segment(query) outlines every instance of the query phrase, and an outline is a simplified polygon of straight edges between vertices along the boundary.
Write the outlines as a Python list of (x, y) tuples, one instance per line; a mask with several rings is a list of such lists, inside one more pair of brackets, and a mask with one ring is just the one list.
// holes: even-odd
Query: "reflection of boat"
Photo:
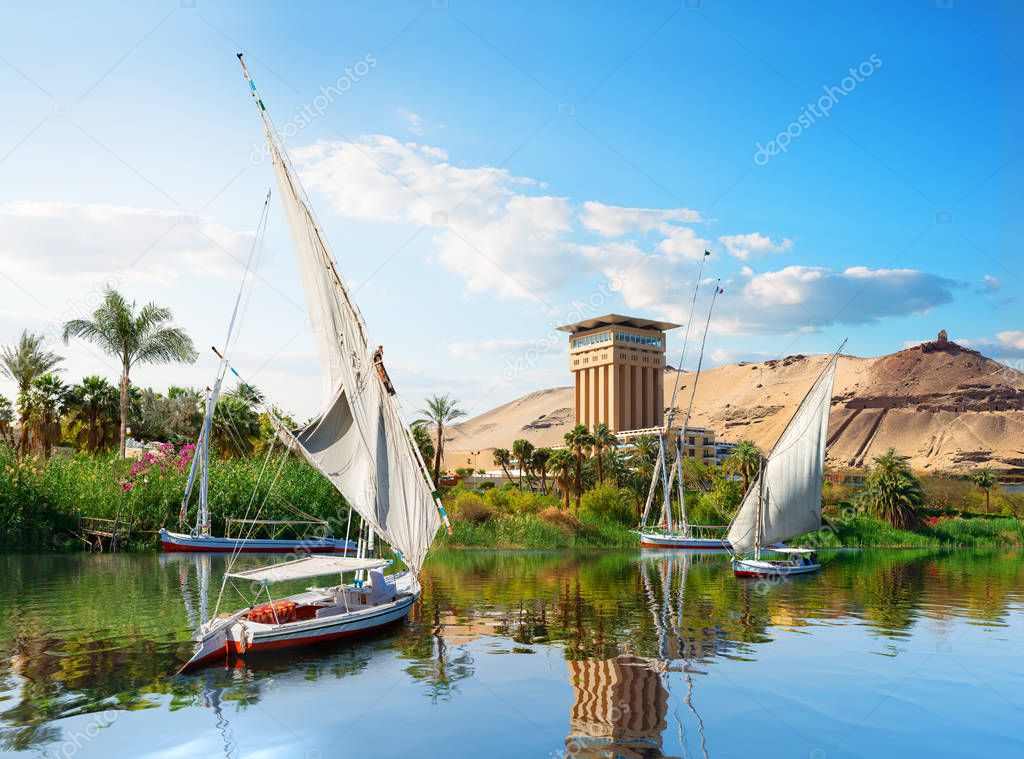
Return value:
[[(709, 307), (699, 359), (688, 407), (682, 426), (676, 430), (672, 426), (676, 405), (676, 397), (698, 290), (704, 263), (703, 258), (694, 291), (683, 350), (664, 427), (659, 436), (659, 450), (652, 474), (651, 483), (642, 516), (639, 534), (642, 547), (708, 550), (727, 550), (731, 547), (723, 535), (715, 534), (724, 531), (725, 527), (692, 525), (687, 518), (685, 484), (683, 471), (684, 439), (691, 416), (696, 387), (700, 374), (707, 331), (715, 301), (720, 292), (719, 281), (714, 282), (714, 294)], [(648, 518), (659, 489), (661, 493), (662, 518), (660, 528), (648, 527)], [(675, 441), (675, 455), (672, 465), (668, 465), (669, 437), (674, 432), (678, 432)], [(679, 520), (674, 520), (672, 501), (674, 484), (677, 491), (679, 507)]]
[[(417, 576), (444, 514), (425, 465), (399, 413), (385, 375), (373, 369), (381, 354), (370, 350), (367, 331), (287, 157), (240, 53), (239, 60), (260, 114), (298, 260), (309, 311), (315, 329), (327, 404), (321, 415), (299, 430), (288, 430), (268, 405), (263, 406), (280, 440), (326, 477), (362, 519), (358, 556), (312, 556), (249, 570), (233, 571), (233, 554), (220, 589), (229, 581), (247, 583), (255, 597), (249, 607), (211, 619), (197, 629), (194, 652), (185, 669), (229, 655), (302, 646), (379, 629), (405, 618), (420, 592)], [(270, 591), (273, 584), (334, 575), (341, 582), (276, 599)], [(374, 535), (389, 543), (409, 570), (386, 577), (383, 570), (390, 562), (370, 556)], [(347, 584), (344, 575), (355, 572), (354, 582)]]
[[(757, 477), (746, 493), (727, 535), (737, 555), (733, 561), (734, 574), (744, 577), (785, 576), (812, 572), (820, 568), (815, 552), (803, 549), (771, 547), (777, 543), (819, 528), (821, 524), (821, 501), (830, 404), (839, 350), (831, 358), (800, 404), (789, 423), (762, 465)], [(762, 551), (773, 552), (783, 558), (762, 558)], [(738, 556), (752, 553), (752, 558)]]

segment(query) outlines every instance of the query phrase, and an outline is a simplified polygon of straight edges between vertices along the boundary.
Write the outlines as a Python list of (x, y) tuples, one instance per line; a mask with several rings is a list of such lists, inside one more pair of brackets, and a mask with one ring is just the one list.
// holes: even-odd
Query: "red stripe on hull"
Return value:
[(292, 547), (244, 547), (240, 548), (214, 547), (198, 547), (168, 542), (162, 542), (163, 552), (195, 552), (218, 553), (231, 553), (236, 551), (242, 553), (293, 553), (297, 549), (317, 553), (341, 553), (346, 554), (357, 552), (353, 549), (347, 549), (338, 547), (297, 545)]
[(642, 542), (641, 547), (658, 548), (672, 548), (695, 549), (724, 550), (729, 550), (729, 546), (718, 544), (694, 544), (670, 543), (658, 543)]
[[(357, 630), (343, 631), (308, 637), (284, 639), (278, 641), (254, 642), (247, 647), (244, 653), (257, 653), (276, 650), (301, 647), (373, 632), (395, 624), (404, 620), (408, 613), (408, 610), (405, 615), (384, 623), (370, 627), (361, 628)], [(243, 655), (237, 641), (229, 640), (227, 643), (229, 652), (236, 655)]]

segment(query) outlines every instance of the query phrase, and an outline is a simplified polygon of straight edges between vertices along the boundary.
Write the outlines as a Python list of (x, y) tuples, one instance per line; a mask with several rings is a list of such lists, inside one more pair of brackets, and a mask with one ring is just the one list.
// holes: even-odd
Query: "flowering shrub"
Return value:
[(182, 474), (188, 469), (197, 447), (193, 444), (186, 444), (176, 449), (175, 445), (165, 443), (158, 446), (156, 452), (148, 452), (138, 459), (130, 470), (127, 478), (121, 482), (121, 488), (124, 492), (128, 492), (147, 483), (151, 474), (172, 473)]

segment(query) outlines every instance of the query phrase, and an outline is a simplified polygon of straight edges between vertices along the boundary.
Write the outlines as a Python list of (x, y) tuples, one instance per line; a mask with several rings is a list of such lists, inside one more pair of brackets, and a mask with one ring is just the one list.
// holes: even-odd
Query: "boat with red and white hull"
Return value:
[[(312, 645), (379, 630), (404, 619), (419, 595), (419, 585), (408, 571), (388, 576), (381, 571), (389, 562), (380, 559), (316, 556), (228, 574), (229, 578), (248, 581), (266, 589), (268, 602), (214, 618), (200, 627), (194, 639), (196, 644), (192, 657), (182, 668), (182, 672), (233, 657)], [(310, 588), (305, 592), (275, 600), (270, 596), (269, 585), (273, 583), (347, 572), (369, 572), (369, 583), (359, 582), (324, 588)]]
[(669, 548), (699, 550), (730, 550), (730, 543), (724, 538), (703, 537), (652, 531), (640, 531), (639, 533), (642, 547), (651, 548)]
[(356, 541), (324, 537), (313, 537), (302, 539), (234, 538), (205, 535), (195, 536), (161, 529), (159, 534), (163, 552), (261, 553), (324, 553), (348, 555), (355, 555), (357, 551)]

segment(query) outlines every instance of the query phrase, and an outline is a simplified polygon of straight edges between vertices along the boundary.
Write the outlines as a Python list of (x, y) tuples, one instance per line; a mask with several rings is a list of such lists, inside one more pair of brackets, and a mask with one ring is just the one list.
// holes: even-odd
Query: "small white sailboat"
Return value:
[[(360, 516), (366, 536), (356, 556), (311, 556), (264, 567), (233, 571), (234, 555), (222, 583), (244, 580), (257, 596), (249, 607), (217, 616), (217, 612), (195, 632), (195, 651), (183, 670), (229, 656), (296, 647), (365, 633), (403, 620), (420, 594), (417, 576), (442, 520), (451, 530), (422, 458), (398, 412), (392, 385), (381, 363), (380, 349), (373, 351), (361, 315), (335, 265), (335, 261), (241, 56), (237, 55), (261, 117), (295, 249), (310, 317), (315, 329), (326, 403), (323, 413), (299, 430), (288, 430), (268, 411), (280, 439), (324, 475), (345, 497), (351, 508)], [(338, 582), (277, 599), (271, 591), (275, 584), (331, 576)], [(409, 569), (386, 576), (387, 560), (370, 556), (374, 535), (384, 540)], [(344, 576), (357, 573), (350, 583)]]
[[(212, 536), (208, 494), (208, 481), (210, 449), (215, 411), (229, 364), (228, 359), (233, 339), (237, 338), (235, 327), (247, 282), (262, 248), (270, 197), (268, 191), (229, 323), (223, 353), (214, 350), (220, 361), (213, 386), (207, 392), (204, 417), (197, 441), (179, 511), (179, 528), (188, 532), (175, 532), (162, 527), (158, 532), (163, 552), (246, 553), (330, 553), (355, 554), (356, 542), (333, 538), (327, 522), (310, 518), (287, 520), (227, 519), (228, 533), (225, 537)], [(281, 538), (282, 531), (299, 528), (313, 532), (298, 538)], [(194, 524), (188, 524), (190, 500), (198, 490)], [(262, 528), (276, 531), (272, 536), (254, 537), (254, 531)], [(244, 536), (230, 536), (232, 525), (248, 531)]]
[[(749, 488), (730, 527), (728, 537), (735, 553), (733, 564), (734, 575), (742, 577), (775, 577), (811, 573), (821, 568), (816, 553), (811, 550), (773, 545), (821, 527), (821, 501), (830, 407), (838, 358), (842, 345), (829, 361), (798, 407), (794, 415), (763, 463), (757, 477)], [(764, 552), (773, 558), (763, 557)]]
[[(689, 333), (689, 324), (674, 388), (664, 428), (660, 436), (659, 454), (656, 461), (639, 531), (641, 546), (645, 548), (673, 548), (697, 550), (727, 550), (731, 547), (723, 535), (714, 534), (725, 531), (725, 527), (692, 525), (687, 518), (685, 486), (683, 475), (683, 453), (685, 449), (684, 441), (691, 416), (697, 383), (699, 379), (707, 333), (715, 301), (721, 290), (716, 279), (701, 345), (701, 351), (687, 412), (678, 434), (674, 461), (670, 469), (667, 461), (669, 436), (672, 432), (676, 396)], [(648, 527), (648, 517), (660, 483), (662, 492), (662, 525)], [(673, 485), (677, 486), (680, 515), (677, 523), (674, 519), (672, 505)], [(692, 302), (689, 322), (692, 322), (693, 312), (704, 264), (702, 259)]]

